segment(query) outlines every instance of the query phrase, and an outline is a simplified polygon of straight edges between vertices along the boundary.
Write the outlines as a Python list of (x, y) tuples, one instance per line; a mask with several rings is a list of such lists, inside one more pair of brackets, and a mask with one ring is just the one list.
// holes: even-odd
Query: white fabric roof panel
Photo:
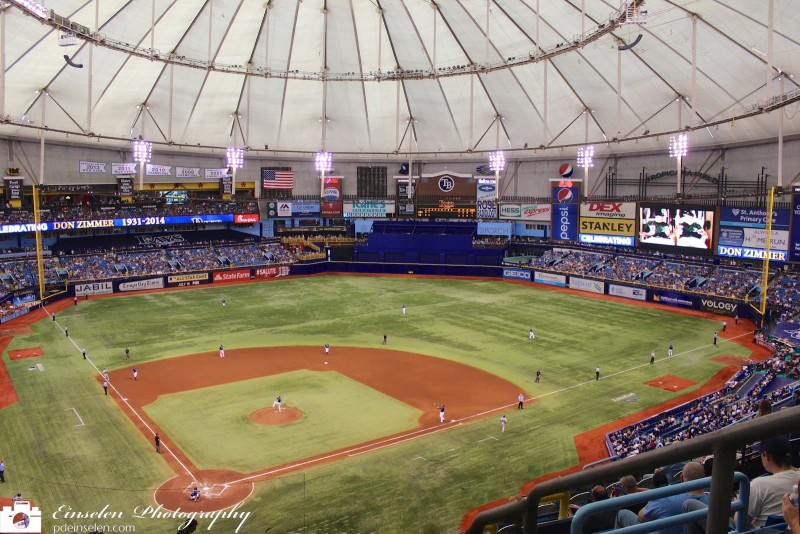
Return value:
[[(415, 118), (416, 149), (423, 152), (487, 151), (497, 147), (494, 115), (504, 116), (499, 145), (532, 157), (523, 147), (579, 145), (586, 141), (585, 106), (593, 111), (588, 140), (599, 150), (630, 151), (664, 149), (668, 134), (688, 124), (698, 129), (689, 137), (692, 144), (721, 144), (773, 137), (777, 134), (777, 112), (737, 118), (767, 101), (769, 0), (646, 0), (647, 24), (610, 26), (609, 16), (624, 12), (617, 1), (539, 0), (363, 0), (272, 0), (266, 3), (243, 0), (156, 0), (154, 11), (151, 2), (61, 0), (48, 5), (58, 15), (97, 32), (97, 45), (78, 39), (78, 47), (60, 47), (55, 27), (26, 13), (15, 0), (4, 10), (6, 71), (2, 106), (11, 124), (0, 125), (0, 135), (35, 136), (35, 129), (17, 128), (22, 120), (49, 127), (51, 136), (91, 132), (103, 142), (122, 146), (138, 134), (160, 143), (224, 147), (232, 143), (287, 153), (327, 150), (378, 155), (407, 151), (408, 142), (398, 147), (410, 115)], [(772, 93), (793, 99), (783, 121), (785, 135), (800, 133), (800, 120), (793, 112), (800, 89), (794, 76), (800, 69), (800, 11), (792, 0), (774, 0)], [(697, 25), (696, 113), (706, 122), (737, 117), (735, 124), (706, 130), (692, 109), (692, 17)], [(570, 48), (582, 31), (613, 31), (538, 62), (518, 63), (536, 52)], [(617, 113), (617, 58), (621, 59), (621, 125)], [(396, 81), (384, 76), (399, 67), (402, 79), (399, 111)], [(44, 88), (50, 93), (44, 117), (37, 90)], [(618, 52), (617, 46), (632, 42), (641, 34), (641, 41), (630, 50)], [(616, 137), (624, 141), (607, 148), (600, 145)], [(63, 54), (84, 68), (66, 66)], [(509, 66), (490, 72), (479, 70), (505, 63)], [(111, 48), (101, 45), (99, 38), (117, 43)], [(548, 63), (546, 94), (543, 62)], [(471, 65), (479, 66), (476, 72), (463, 72)], [(540, 9), (537, 43), (537, 5)]]

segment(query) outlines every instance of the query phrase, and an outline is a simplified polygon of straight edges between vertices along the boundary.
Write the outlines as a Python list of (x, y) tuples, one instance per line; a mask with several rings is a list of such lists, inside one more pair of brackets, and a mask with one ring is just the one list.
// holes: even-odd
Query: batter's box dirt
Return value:
[(8, 350), (9, 360), (17, 360), (25, 358), (35, 357), (44, 355), (43, 350), (38, 346), (36, 347), (31, 347), (15, 350)]
[(694, 386), (696, 382), (671, 375), (665, 375), (645, 383), (647, 385), (669, 391), (680, 391), (689, 387)]
[[(216, 511), (226, 509), (248, 498), (253, 490), (253, 483), (248, 480), (243, 480), (242, 473), (220, 470), (197, 471), (194, 476), (186, 474), (177, 476), (163, 483), (156, 491), (154, 497), (155, 501), (166, 509), (172, 511), (178, 510), (187, 511)], [(189, 495), (193, 486), (197, 486), (200, 492), (200, 500), (196, 502), (189, 499)]]

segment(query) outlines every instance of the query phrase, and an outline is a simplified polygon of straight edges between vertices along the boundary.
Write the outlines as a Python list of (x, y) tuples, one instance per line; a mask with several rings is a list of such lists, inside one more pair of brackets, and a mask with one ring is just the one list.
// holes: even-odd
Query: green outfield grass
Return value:
[[(85, 301), (58, 314), (58, 323), (43, 321), (33, 326), (33, 334), (15, 337), (8, 349), (42, 346), (46, 357), (6, 362), (21, 402), (0, 412), (0, 456), (6, 463), (7, 482), (0, 490), (9, 495), (20, 491), (42, 507), (48, 528), (65, 522), (50, 516), (62, 505), (79, 511), (118, 510), (126, 514), (108, 524), (133, 524), (139, 532), (169, 532), (177, 520), (130, 517), (136, 507), (152, 504), (152, 490), (173, 474), (163, 459), (110, 398), (103, 396), (90, 363), (81, 358), (78, 347), (85, 347), (97, 368), (126, 366), (123, 347), (130, 346), (133, 364), (192, 353), (247, 347), (293, 345), (381, 347), (383, 332), (389, 334), (389, 348), (447, 358), (491, 372), (516, 384), (537, 399), (520, 412), (508, 410), (509, 432), (500, 436), (497, 413), (442, 432), (258, 484), (243, 509), (253, 513), (240, 532), (254, 533), (331, 532), (453, 532), (464, 513), (476, 505), (515, 494), (520, 485), (535, 477), (576, 463), (573, 436), (672, 398), (677, 395), (643, 384), (657, 376), (672, 374), (702, 383), (722, 367), (710, 359), (723, 353), (748, 354), (732, 342), (713, 347), (711, 338), (722, 322), (690, 317), (668, 310), (657, 310), (497, 281), (323, 276)], [(268, 449), (284, 458), (307, 453), (295, 439), (275, 440)], [(308, 440), (318, 439), (341, 425), (354, 425), (338, 412)], [(213, 531), (232, 532), (239, 521), (219, 520)], [(639, 402), (613, 402), (626, 393), (636, 394)], [(37, 361), (45, 364), (45, 373), (26, 370)], [(203, 451), (201, 463), (213, 463), (213, 452)], [(601, 366), (604, 379), (594, 381), (594, 366)], [(671, 342), (677, 356), (662, 361)], [(657, 351), (656, 365), (647, 365), (652, 349)], [(536, 341), (527, 340), (529, 327), (536, 328)], [(534, 384), (535, 370), (542, 370), (542, 384)], [(251, 449), (249, 463), (265, 453)], [(220, 464), (234, 461), (219, 450)], [(404, 425), (411, 415), (403, 409), (399, 415)], [(230, 432), (227, 443), (237, 442), (238, 432)], [(71, 340), (57, 327), (68, 324)], [(285, 427), (286, 437), (298, 430)], [(187, 410), (187, 420), (198, 416)]]
[[(320, 454), (415, 428), (421, 411), (335, 372), (296, 371), (283, 374), (161, 396), (153, 403), (145, 407), (145, 411), (200, 469), (229, 469), (246, 473)], [(248, 414), (265, 407), (270, 407), (274, 398), (265, 392), (291, 392), (290, 396), (284, 395), (284, 406), (301, 410), (302, 419), (289, 425), (265, 426), (251, 422)]]

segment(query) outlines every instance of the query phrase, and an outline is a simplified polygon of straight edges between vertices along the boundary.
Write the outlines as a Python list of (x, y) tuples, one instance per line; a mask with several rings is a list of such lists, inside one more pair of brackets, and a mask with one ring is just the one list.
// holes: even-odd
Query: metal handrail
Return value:
[[(648, 491), (590, 503), (578, 509), (573, 518), (571, 525), (571, 534), (583, 532), (583, 526), (592, 514), (608, 510), (627, 508), (628, 506), (690, 491), (709, 488), (711, 477), (696, 480), (654, 489)], [(685, 513), (671, 517), (648, 521), (646, 525), (638, 525), (616, 529), (615, 534), (637, 534), (684, 524), (700, 520), (707, 519), (708, 509)], [(750, 482), (744, 473), (736, 472), (733, 479), (739, 483), (739, 497), (731, 503), (731, 511), (742, 512), (737, 515), (736, 524), (736, 530), (743, 533), (746, 529), (747, 510), (749, 502)]]
[(589, 470), (546, 481), (533, 487), (524, 500), (511, 503), (481, 512), (464, 534), (481, 534), (485, 526), (502, 521), (511, 523), (523, 519), (523, 534), (535, 534), (537, 529), (537, 507), (542, 497), (571, 489), (605, 483), (631, 473), (651, 471), (662, 466), (713, 454), (714, 458), (712, 469), (710, 497), (706, 534), (724, 534), (728, 532), (728, 519), (731, 509), (732, 485), (737, 452), (742, 446), (767, 438), (796, 432), (800, 424), (800, 405), (765, 416), (760, 417), (682, 442), (676, 443)]

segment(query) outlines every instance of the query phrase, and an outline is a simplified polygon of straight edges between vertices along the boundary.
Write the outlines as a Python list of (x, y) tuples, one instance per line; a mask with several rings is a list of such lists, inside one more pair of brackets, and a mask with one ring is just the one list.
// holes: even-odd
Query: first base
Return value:
[(326, 361), (323, 363), (327, 365), (329, 363)]

